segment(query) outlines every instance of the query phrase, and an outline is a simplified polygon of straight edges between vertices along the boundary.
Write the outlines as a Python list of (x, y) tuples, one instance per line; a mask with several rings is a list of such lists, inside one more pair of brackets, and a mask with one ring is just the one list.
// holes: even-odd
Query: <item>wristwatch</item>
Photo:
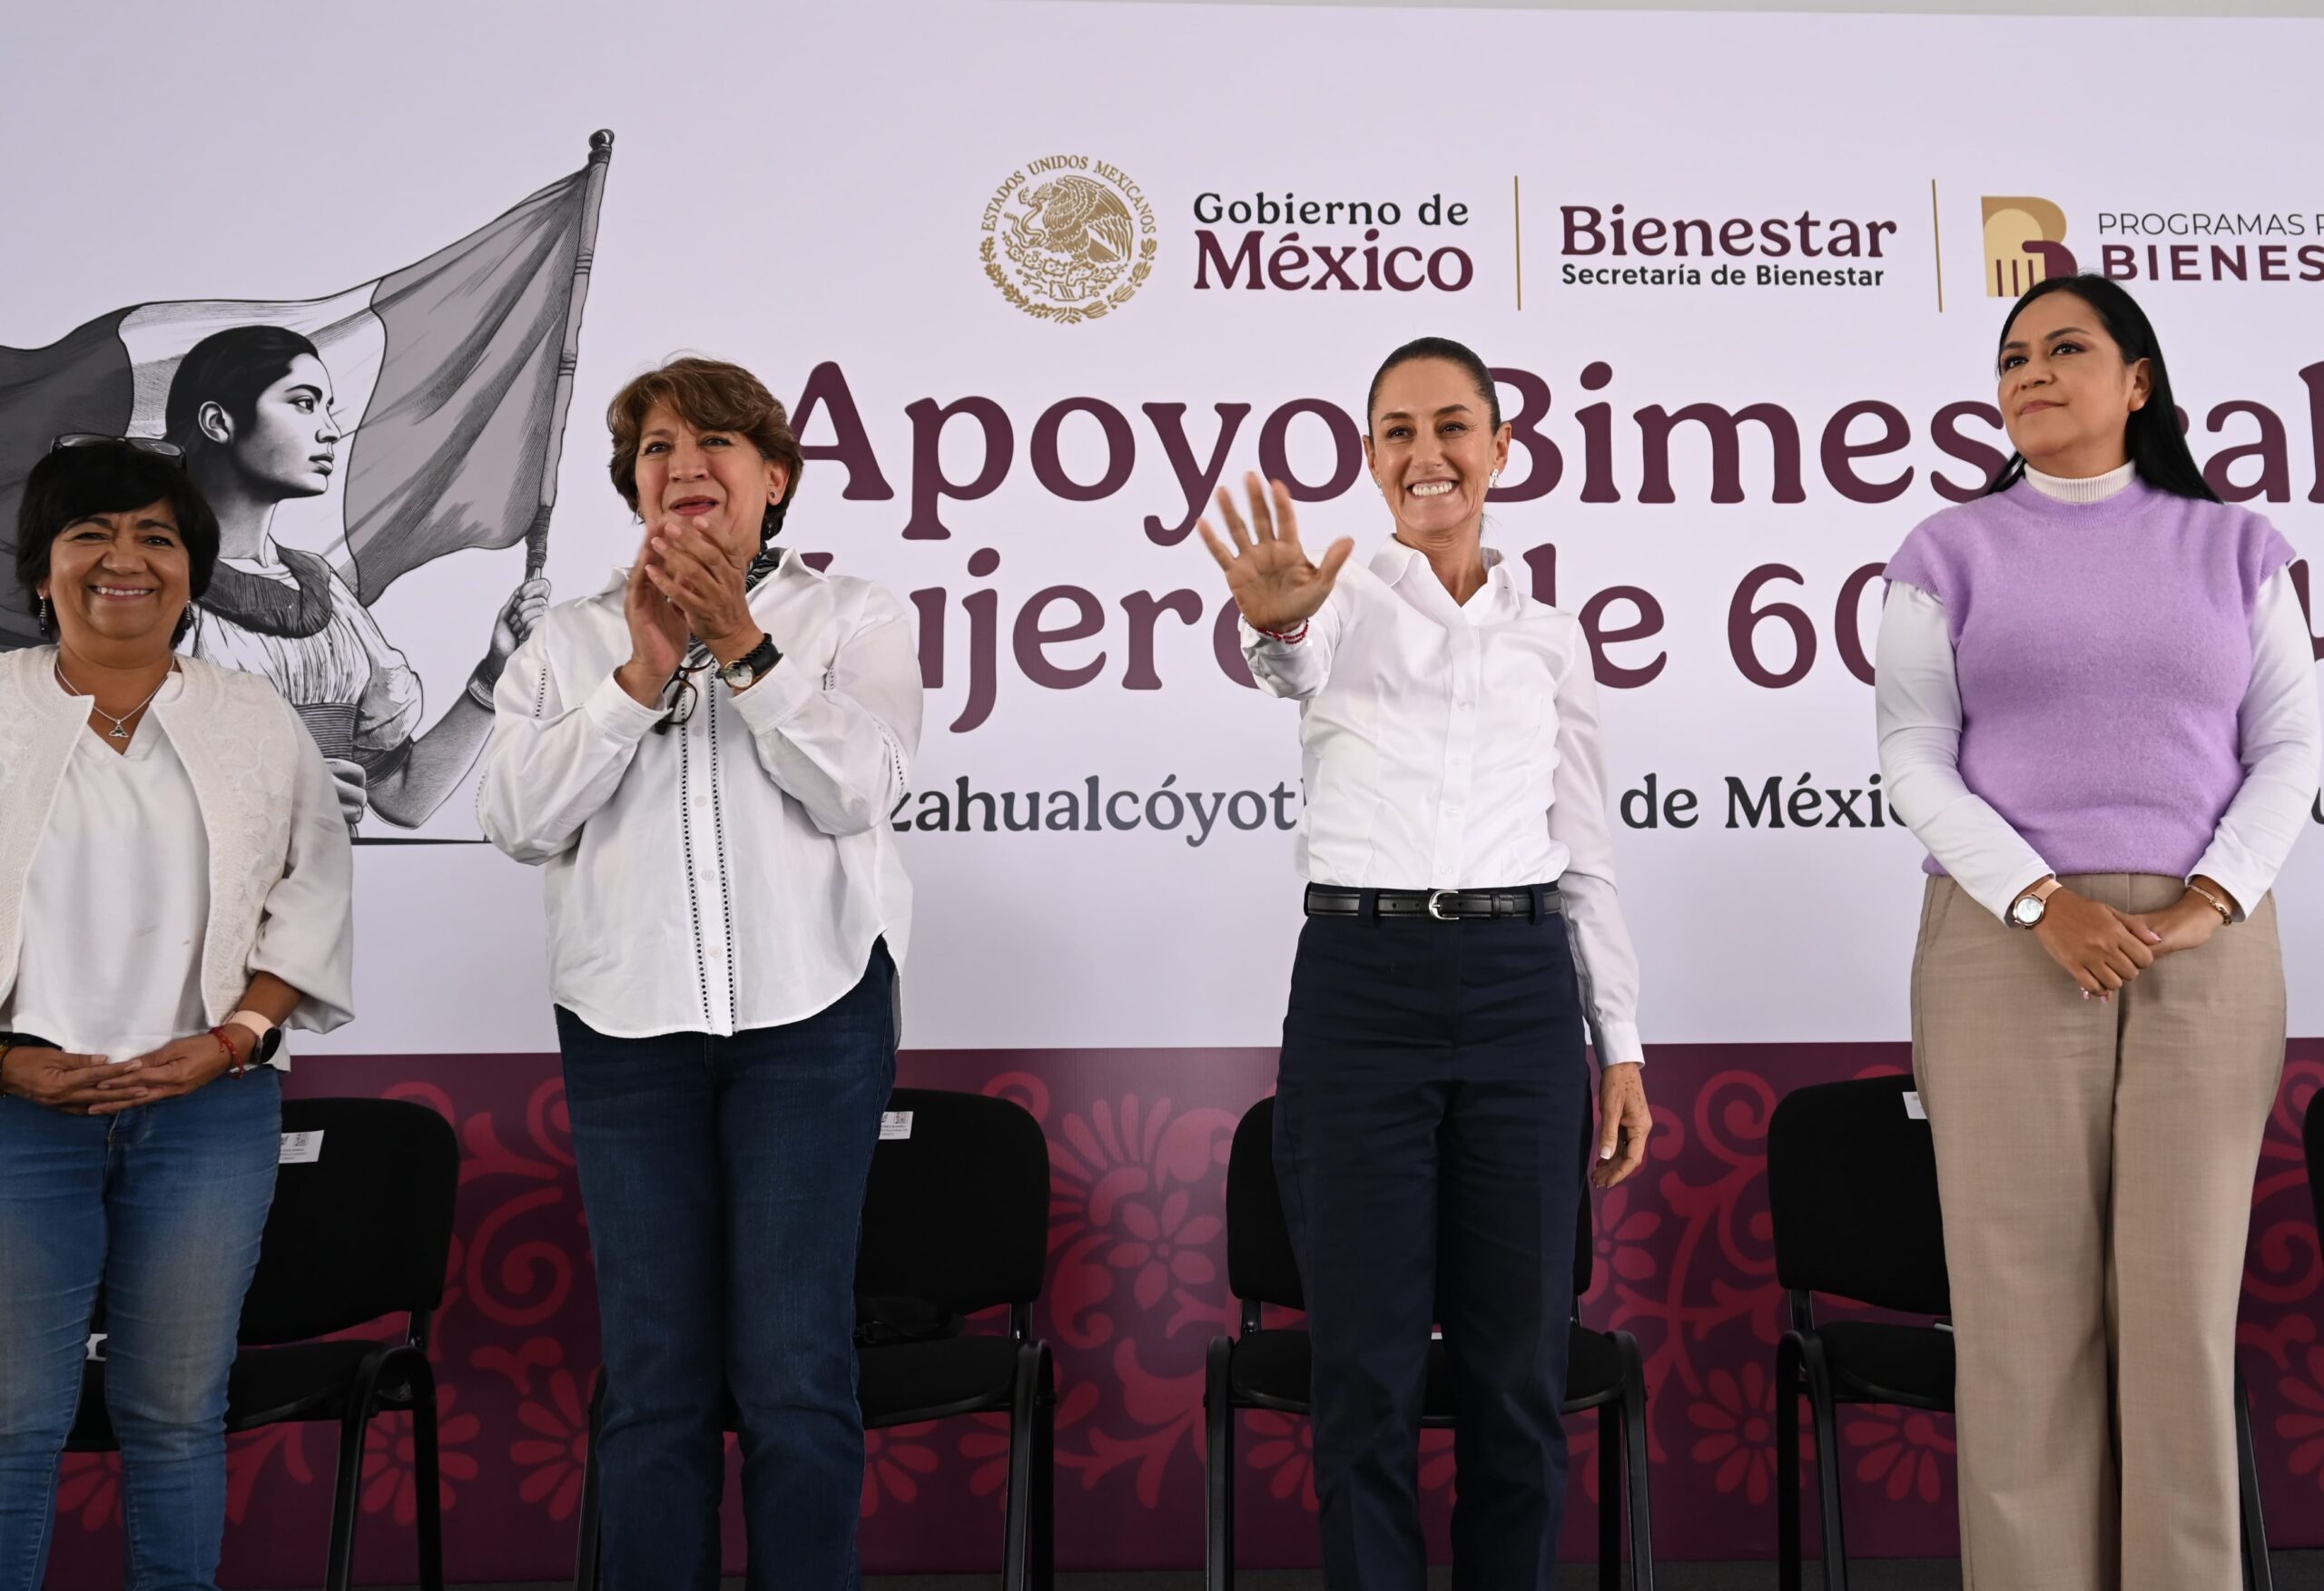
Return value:
[(262, 1065), (271, 1060), (281, 1046), (283, 1032), (279, 1026), (254, 1009), (241, 1008), (229, 1015), (224, 1025), (241, 1026), (251, 1034), (253, 1042), (251, 1055), (241, 1065), (245, 1068)]
[(2030, 930), (2037, 927), (2044, 918), (2048, 898), (2062, 887), (2055, 876), (2048, 876), (2021, 894), (2012, 904), (2007, 913), (2009, 924), (2014, 928)]
[(718, 669), (719, 677), (734, 691), (740, 692), (770, 673), (779, 663), (782, 655), (770, 636), (763, 633), (759, 643), (741, 658)]

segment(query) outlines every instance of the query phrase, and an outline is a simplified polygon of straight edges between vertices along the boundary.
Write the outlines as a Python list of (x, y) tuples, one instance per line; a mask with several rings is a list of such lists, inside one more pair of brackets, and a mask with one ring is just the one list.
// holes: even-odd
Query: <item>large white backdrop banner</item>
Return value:
[[(15, 89), (0, 106), (0, 343), (62, 368), (116, 337), (136, 373), (135, 428), (160, 429), (162, 371), (238, 303), (327, 343), (354, 466), (342, 485), (281, 504), (276, 535), (335, 564), (421, 691), (407, 723), (458, 764), (461, 689), (526, 567), (523, 470), (554, 460), (545, 571), (561, 599), (597, 589), (637, 535), (606, 478), (605, 403), (631, 374), (681, 349), (742, 361), (798, 408), (810, 460), (788, 536), (913, 604), (931, 690), (912, 797), (894, 817), (919, 896), (906, 1033), (914, 1046), (1194, 1046), (1274, 1043), (1298, 917), (1287, 828), (1299, 810), (1295, 713), (1236, 678), (1217, 573), (1187, 527), (1206, 486), (1263, 465), (1295, 482), (1311, 541), (1388, 535), (1357, 447), (1365, 383), (1389, 348), (1426, 332), (1469, 341), (1496, 368), (1520, 437), (1488, 536), (1598, 637), (1624, 897), (1643, 955), (1649, 1043), (1901, 1038), (1921, 852), (1879, 800), (1867, 674), (1878, 566), (1915, 522), (1976, 488), (2000, 457), (1990, 368), (2007, 296), (2068, 262), (2122, 277), (2158, 323), (2199, 458), (2309, 553), (2324, 532), (2324, 182), (2315, 174), (2311, 83), (2324, 29), (2313, 22), (1649, 15), (1054, 4), (511, 6), (417, 1), (389, 9), (21, 7), (9, 24)], [(473, 779), (372, 804), (359, 852), (360, 1018), (318, 1050), (535, 1050), (551, 1047), (537, 880), (475, 839)], [(570, 279), (590, 133), (614, 130), (561, 454), (542, 366)], [(470, 350), (473, 383), (527, 359), (527, 438), (484, 404), (437, 425), (394, 394), (440, 404)], [(2291, 966), (2324, 951), (2324, 842), (2307, 840), (2279, 887)], [(520, 233), (537, 251), (497, 289), (503, 355), (452, 325)], [(491, 446), (517, 461), (483, 487), (428, 449)], [(2293, 1031), (2324, 1033), (2324, 991), (2293, 977)], [(359, 521), (401, 561), (355, 569)], [(2169, 592), (2141, 647), (2173, 645)]]

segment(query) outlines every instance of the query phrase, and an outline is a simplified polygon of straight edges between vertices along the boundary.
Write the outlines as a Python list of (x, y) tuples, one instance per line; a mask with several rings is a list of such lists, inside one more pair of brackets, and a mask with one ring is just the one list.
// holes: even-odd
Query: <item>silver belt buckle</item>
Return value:
[(1448, 915), (1440, 908), (1440, 903), (1445, 898), (1459, 891), (1451, 889), (1431, 889), (1425, 906), (1426, 913), (1435, 920), (1450, 922), (1462, 920), (1458, 915)]

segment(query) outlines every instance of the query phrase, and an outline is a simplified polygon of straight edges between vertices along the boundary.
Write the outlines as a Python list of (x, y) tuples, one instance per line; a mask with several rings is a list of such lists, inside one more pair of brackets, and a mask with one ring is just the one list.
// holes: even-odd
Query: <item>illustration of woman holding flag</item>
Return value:
[(187, 473), (216, 510), (221, 528), (220, 561), (185, 646), (194, 656), (268, 677), (300, 714), (332, 772), (351, 830), (367, 806), (399, 827), (416, 827), (438, 808), (473, 766), (493, 722), (492, 690), (506, 663), (549, 606), (549, 584), (537, 576), (520, 584), (496, 614), (490, 641), (460, 694), (433, 725), (420, 731), (424, 694), (418, 676), (345, 580), (319, 555), (276, 544), (269, 532), (276, 508), (282, 500), (323, 495), (343, 461), (330, 373), (310, 339), (281, 326), (244, 325), (212, 333), (190, 349), (172, 377), (165, 409), (166, 435), (183, 450)]

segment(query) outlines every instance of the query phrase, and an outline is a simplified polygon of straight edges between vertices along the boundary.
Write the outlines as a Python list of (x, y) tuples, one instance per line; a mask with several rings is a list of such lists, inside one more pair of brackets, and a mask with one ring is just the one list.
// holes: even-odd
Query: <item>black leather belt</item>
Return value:
[(1382, 918), (1426, 918), (1440, 921), (1502, 918), (1527, 918), (1562, 911), (1557, 884), (1476, 889), (1404, 890), (1399, 889), (1365, 890), (1310, 883), (1305, 889), (1305, 906), (1308, 916), (1364, 916), (1367, 896), (1376, 898), (1376, 914)]

